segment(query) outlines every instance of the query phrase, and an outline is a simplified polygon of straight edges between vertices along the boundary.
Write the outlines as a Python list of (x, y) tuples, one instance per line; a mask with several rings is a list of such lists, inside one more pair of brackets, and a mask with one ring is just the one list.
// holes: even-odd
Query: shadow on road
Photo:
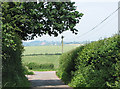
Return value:
[(60, 81), (62, 80), (30, 80), (31, 84), (32, 82), (33, 87), (42, 86), (52, 86), (63, 85), (65, 84)]
[(72, 89), (74, 88), (68, 87), (60, 80), (30, 80), (30, 81), (32, 84), (32, 89)]

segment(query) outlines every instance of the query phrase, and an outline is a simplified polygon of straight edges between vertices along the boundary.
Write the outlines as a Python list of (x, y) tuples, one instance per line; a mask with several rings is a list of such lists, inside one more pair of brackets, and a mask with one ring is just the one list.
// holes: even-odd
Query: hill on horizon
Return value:
[[(37, 41), (27, 42), (23, 42), (23, 46), (39, 46), (52, 45), (61, 45), (61, 42), (57, 41), (47, 41), (43, 40), (45, 41)], [(73, 41), (75, 42), (64, 42), (64, 44), (85, 44), (91, 42), (89, 41), (77, 42)]]

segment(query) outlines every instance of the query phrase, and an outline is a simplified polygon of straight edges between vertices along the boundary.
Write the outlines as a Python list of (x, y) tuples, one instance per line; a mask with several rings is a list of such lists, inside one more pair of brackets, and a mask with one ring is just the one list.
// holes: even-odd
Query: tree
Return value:
[(29, 86), (29, 85), (26, 78), (23, 73), (21, 59), (23, 48), (21, 40), (29, 40), (34, 39), (35, 36), (42, 36), (43, 34), (47, 34), (57, 36), (63, 32), (64, 31), (69, 30), (76, 34), (78, 30), (74, 28), (76, 27), (75, 26), (79, 21), (83, 14), (76, 11), (76, 6), (75, 8), (74, 3), (68, 2), (48, 2), (44, 3), (42, 2), (38, 4), (35, 2), (22, 2), (24, 3), (16, 2), (2, 2), (1, 7), (2, 5), (2, 64), (2, 71), (3, 76), (2, 81), (3, 79), (2, 85), (5, 87), (25, 86), (23, 87)]
[(11, 26), (18, 35), (20, 35), (22, 40), (29, 40), (34, 39), (35, 36), (42, 36), (44, 34), (49, 34), (51, 37), (51, 35), (58, 36), (58, 34), (60, 34), (64, 31), (69, 30), (76, 34), (78, 30), (76, 28), (75, 30), (75, 25), (80, 22), (79, 21), (83, 15), (83, 14), (76, 11), (76, 7), (73, 5), (76, 3), (72, 2), (45, 2), (47, 3), (41, 2), (37, 4), (36, 2), (26, 2), (22, 3), (14, 2), (6, 2), (8, 3), (3, 3), (2, 6), (3, 15), (2, 15), (4, 19), (1, 20), (3, 20), (3, 24), (9, 24), (9, 28)]

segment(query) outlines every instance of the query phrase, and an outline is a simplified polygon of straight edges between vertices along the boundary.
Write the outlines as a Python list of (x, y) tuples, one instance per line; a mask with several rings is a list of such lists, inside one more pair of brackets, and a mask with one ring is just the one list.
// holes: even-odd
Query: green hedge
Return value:
[[(71, 52), (63, 54), (60, 59), (60, 66), (57, 75), (64, 81), (72, 87), (78, 88), (79, 87), (115, 87), (119, 87), (120, 89), (120, 45), (119, 40), (120, 42), (120, 37), (116, 35), (116, 36), (109, 38), (107, 38), (103, 40), (101, 40), (87, 44), (84, 47), (83, 46), (81, 51), (81, 47), (77, 48), (75, 54), (75, 50)], [(68, 71), (65, 69), (69, 69), (70, 72), (66, 72)], [(63, 77), (66, 76), (70, 76), (70, 78), (68, 77)], [(74, 72), (72, 68), (74, 68), (75, 71)], [(67, 56), (71, 54), (72, 56)], [(79, 51), (77, 50), (80, 49)], [(72, 72), (72, 77), (71, 75)], [(64, 60), (66, 61), (63, 61)]]
[(29, 70), (27, 66), (23, 66), (23, 70), (25, 75), (34, 75), (34, 72)]
[(36, 70), (41, 69), (54, 69), (54, 64), (50, 63), (42, 64), (37, 64), (33, 62), (30, 63), (26, 65), (30, 70), (35, 70), (38, 69)]
[(2, 48), (2, 67), (3, 65), (2, 70), (2, 86), (5, 87), (29, 87), (30, 85), (27, 78), (25, 77), (23, 67), (22, 69), (21, 59), (21, 55), (23, 51), (23, 48), (22, 43), (20, 38), (17, 34), (13, 33), (10, 33), (9, 30), (6, 34), (3, 30), (3, 34), (2, 43), (3, 41)]
[(76, 49), (69, 52), (65, 53), (60, 57), (59, 66), (57, 73), (57, 74), (66, 84), (70, 82), (72, 78), (74, 71), (76, 71), (75, 67), (76, 63), (76, 59), (78, 55), (78, 53), (85, 47), (82, 46), (77, 48)]

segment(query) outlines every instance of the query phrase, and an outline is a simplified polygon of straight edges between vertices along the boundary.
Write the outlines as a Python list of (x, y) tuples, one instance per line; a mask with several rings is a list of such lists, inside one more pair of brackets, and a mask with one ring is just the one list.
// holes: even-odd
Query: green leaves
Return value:
[[(13, 27), (14, 27), (15, 32), (21, 37), (21, 39), (25, 40), (30, 39), (34, 39), (34, 36), (38, 36), (36, 35), (42, 36), (44, 34), (49, 33), (50, 37), (52, 35), (57, 36), (63, 32), (64, 31), (69, 30), (76, 34), (78, 30), (76, 28), (75, 30), (75, 25), (80, 22), (79, 21), (83, 15), (77, 11), (76, 10), (76, 6), (75, 8), (74, 3), (70, 2), (45, 2), (47, 3), (40, 2), (39, 4), (32, 2), (25, 2), (21, 3), (17, 2), (6, 2), (2, 3), (2, 5), (3, 13), (2, 11), (3, 24), (9, 23), (8, 24)], [(51, 27), (52, 25), (53, 27), (53, 28)], [(30, 35), (33, 34), (35, 35)]]
[[(57, 73), (58, 75), (63, 81), (68, 83), (70, 87), (78, 88), (78, 89), (82, 87), (97, 87), (101, 89), (101, 87), (119, 87), (120, 81), (120, 71), (119, 73), (120, 67), (120, 54), (119, 41), (118, 43), (119, 36), (117, 35), (114, 36), (103, 40), (101, 40), (87, 44), (82, 47), (80, 47), (73, 51), (62, 55), (60, 59), (60, 64), (58, 73)], [(67, 76), (71, 75), (71, 77), (70, 78)], [(73, 70), (74, 68), (74, 72)], [(68, 70), (70, 71), (67, 71)]]

